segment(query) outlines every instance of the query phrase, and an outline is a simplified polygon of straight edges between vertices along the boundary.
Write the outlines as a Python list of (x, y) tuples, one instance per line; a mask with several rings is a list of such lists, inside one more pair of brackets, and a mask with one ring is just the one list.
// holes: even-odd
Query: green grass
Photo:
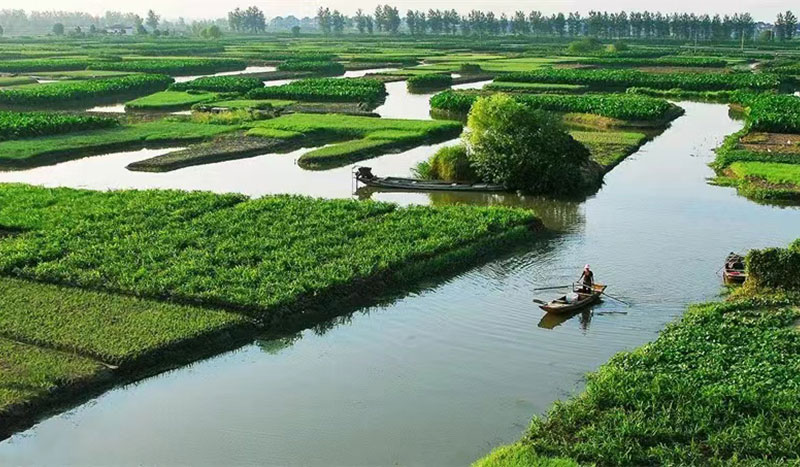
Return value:
[(194, 92), (174, 91), (168, 90), (159, 92), (127, 102), (125, 105), (126, 109), (145, 111), (145, 110), (156, 111), (167, 111), (189, 109), (195, 104), (202, 103), (206, 103), (218, 99), (219, 94), (211, 92)]
[(294, 103), (297, 101), (276, 99), (234, 99), (232, 100), (214, 101), (206, 103), (208, 107), (218, 107), (232, 109), (247, 109), (251, 108), (255, 109), (259, 109), (275, 107), (285, 107)]
[(0, 90), (0, 105), (7, 106), (21, 106), (54, 107), (71, 104), (85, 104), (109, 98), (145, 94), (164, 89), (172, 82), (172, 78), (164, 75), (150, 75), (136, 74), (119, 77), (89, 80), (69, 81), (30, 85), (17, 88)]
[(589, 377), (585, 391), (567, 402), (557, 404), (545, 418), (536, 418), (519, 445), (489, 456), (483, 465), (517, 465), (528, 456), (569, 458), (582, 465), (788, 465), (800, 459), (800, 373), (796, 370), (800, 355), (800, 334), (794, 325), (800, 314), (795, 307), (765, 306), (758, 300), (744, 302), (711, 304), (692, 307), (678, 323), (668, 326), (655, 341), (631, 352), (618, 354)]
[(68, 351), (118, 365), (131, 362), (145, 355), (190, 339), (211, 335), (229, 328), (246, 325), (246, 320), (240, 316), (222, 311), (173, 304), (123, 296), (4, 278), (0, 282), (0, 335), (31, 344)]
[(238, 126), (204, 124), (162, 120), (151, 122), (132, 124), (113, 129), (99, 130), (0, 142), (0, 167), (32, 166), (120, 149), (172, 143), (198, 141), (236, 130)]
[(0, 111), (0, 141), (6, 140), (65, 133), (86, 130), (117, 127), (120, 123), (115, 119), (89, 115), (75, 115), (39, 112), (20, 112)]
[(499, 91), (536, 92), (582, 92), (588, 90), (588, 86), (568, 84), (529, 83), (501, 82), (493, 82), (484, 87), (487, 89)]
[[(0, 337), (0, 422), (9, 414), (31, 404), (35, 400), (48, 397), (54, 391), (68, 385), (86, 382), (95, 378), (105, 370), (100, 363), (86, 358), (23, 344)], [(6, 429), (2, 427), (0, 434)]]
[(522, 443), (517, 443), (512, 445), (502, 446), (492, 451), (489, 455), (473, 464), (473, 467), (579, 467), (578, 463), (571, 459), (542, 457), (533, 452), (529, 447)]
[(0, 76), (0, 87), (7, 86), (12, 86), (38, 83), (34, 78), (26, 76)]
[(169, 191), (126, 191), (98, 192), (64, 189), (49, 189), (20, 185), (0, 185), (0, 226), (28, 230), (0, 241), (0, 274), (37, 281), (229, 309), (276, 324), (302, 318), (309, 309), (327, 310), (335, 301), (351, 301), (354, 293), (361, 297), (450, 270), (497, 251), (501, 245), (532, 237), (528, 226), (536, 220), (529, 211), (497, 208), (449, 207), (436, 208), (420, 207), (400, 208), (391, 204), (285, 196), (274, 196), (250, 200), (243, 196)]
[(631, 132), (607, 131), (571, 131), (570, 134), (578, 141), (586, 146), (590, 151), (592, 159), (607, 168), (613, 167), (637, 150), (647, 139), (646, 134)]
[(88, 79), (105, 78), (125, 76), (131, 74), (131, 72), (96, 70), (76, 70), (72, 71), (37, 72), (36, 76), (49, 79)]
[(735, 162), (728, 167), (734, 175), (740, 178), (756, 178), (761, 179), (771, 184), (780, 185), (793, 185), (800, 189), (800, 165), (796, 164), (790, 164), (763, 162)]

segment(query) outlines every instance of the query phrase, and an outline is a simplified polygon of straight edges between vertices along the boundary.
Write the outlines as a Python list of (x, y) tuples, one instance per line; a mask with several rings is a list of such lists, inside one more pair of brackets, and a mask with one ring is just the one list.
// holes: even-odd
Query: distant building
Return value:
[(105, 28), (107, 33), (113, 34), (124, 35), (133, 35), (135, 31), (134, 26), (128, 26), (121, 24), (115, 24)]

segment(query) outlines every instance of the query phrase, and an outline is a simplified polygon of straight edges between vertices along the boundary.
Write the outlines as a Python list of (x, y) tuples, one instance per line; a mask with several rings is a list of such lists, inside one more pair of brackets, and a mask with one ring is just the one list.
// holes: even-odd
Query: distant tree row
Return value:
[[(517, 35), (569, 37), (583, 36), (612, 39), (621, 38), (674, 38), (686, 40), (720, 40), (754, 38), (756, 31), (756, 24), (749, 12), (730, 15), (664, 14), (660, 12), (621, 12), (615, 13), (590, 11), (586, 17), (577, 12), (565, 14), (559, 13), (548, 16), (538, 11), (518, 11), (510, 15), (474, 10), (463, 16), (454, 10), (431, 9), (427, 11), (408, 10), (402, 19), (398, 9), (387, 5), (379, 5), (372, 16), (359, 9), (354, 17), (350, 18), (342, 14), (337, 10), (321, 7), (316, 16), (318, 26), (324, 34), (342, 34), (346, 28), (351, 26), (363, 34), (371, 34), (376, 31), (397, 34), (403, 22), (411, 35), (440, 34), (455, 34), (485, 36), (513, 34)], [(779, 14), (774, 27), (775, 37), (781, 40), (791, 40), (797, 28), (797, 19), (791, 11)]]

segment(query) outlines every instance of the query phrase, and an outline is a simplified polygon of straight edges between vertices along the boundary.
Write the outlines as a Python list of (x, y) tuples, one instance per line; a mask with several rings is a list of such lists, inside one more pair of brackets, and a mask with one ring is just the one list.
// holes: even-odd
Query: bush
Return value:
[(572, 54), (576, 54), (595, 53), (601, 50), (602, 46), (598, 40), (594, 38), (587, 38), (580, 40), (571, 42), (567, 48), (567, 53)]
[(341, 63), (330, 61), (312, 61), (290, 60), (278, 65), (277, 69), (281, 71), (308, 72), (322, 75), (331, 76), (337, 76), (345, 73), (345, 67)]
[(800, 289), (800, 251), (795, 243), (791, 248), (771, 248), (760, 250), (751, 250), (747, 256), (748, 281), (758, 287), (763, 287), (785, 289)]
[(462, 145), (444, 147), (438, 150), (430, 159), (419, 164), (415, 169), (416, 174), (421, 178), (435, 180), (441, 180), (457, 182), (466, 182), (471, 183), (477, 181), (478, 177), (475, 171), (472, 167), (468, 157), (466, 147)]
[(573, 139), (551, 115), (528, 107), (503, 94), (479, 98), (473, 106), (468, 118), (467, 130), (464, 136), (468, 156), (472, 166), (481, 180), (502, 185), (510, 189), (536, 194), (572, 195), (584, 192), (599, 185), (599, 180), (591, 180), (584, 176), (584, 170), (590, 163), (588, 150)]
[(459, 73), (464, 74), (478, 74), (483, 72), (482, 67), (478, 64), (466, 63), (461, 64), (459, 69)]
[(450, 74), (445, 74), (431, 73), (429, 74), (413, 75), (407, 79), (407, 87), (409, 91), (414, 92), (446, 88), (452, 85), (453, 81)]
[(234, 92), (245, 93), (253, 89), (263, 87), (264, 83), (260, 80), (255, 78), (232, 76), (210, 76), (195, 79), (191, 81), (180, 83), (175, 83), (170, 86), (170, 90), (179, 91), (186, 91), (191, 90), (200, 91), (223, 92)]
[(731, 101), (744, 106), (748, 108), (748, 119), (752, 130), (769, 132), (800, 133), (800, 99), (792, 95), (776, 94), (739, 92), (731, 95)]

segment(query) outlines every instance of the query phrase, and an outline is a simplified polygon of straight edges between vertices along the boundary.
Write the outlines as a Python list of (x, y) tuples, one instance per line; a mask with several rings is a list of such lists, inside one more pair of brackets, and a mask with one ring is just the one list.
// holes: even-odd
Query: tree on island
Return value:
[(55, 23), (52, 28), (52, 31), (54, 35), (58, 36), (62, 36), (65, 32), (65, 28), (63, 24), (61, 23)]
[(566, 196), (584, 194), (600, 187), (603, 172), (599, 165), (591, 161), (589, 151), (566, 132), (562, 124), (551, 113), (533, 109), (517, 102), (507, 94), (497, 94), (492, 96), (479, 98), (472, 107), (463, 139), (469, 161), (477, 176), (483, 181), (502, 185), (511, 190), (518, 190), (528, 193)]

